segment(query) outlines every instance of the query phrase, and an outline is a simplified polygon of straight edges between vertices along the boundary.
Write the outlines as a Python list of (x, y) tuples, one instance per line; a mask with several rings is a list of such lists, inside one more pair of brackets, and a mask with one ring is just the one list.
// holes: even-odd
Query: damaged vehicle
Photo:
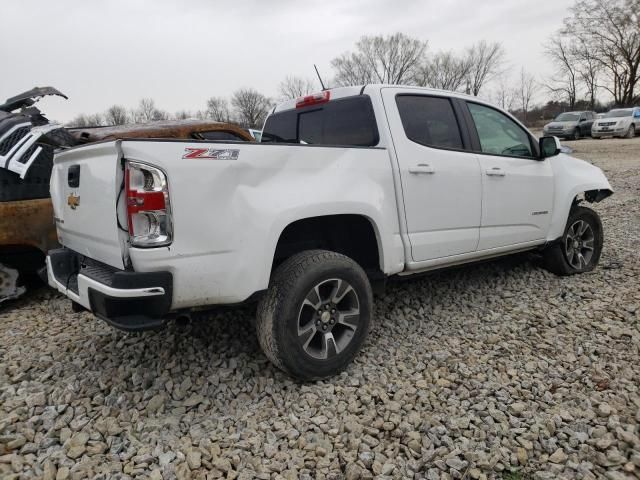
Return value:
[(563, 153), (556, 137), (535, 138), (514, 116), (473, 96), (426, 88), (383, 85), (363, 85), (326, 90), (277, 105), (266, 119), (260, 143), (216, 143), (194, 140), (123, 139), (70, 149), (55, 156), (51, 187), (57, 228), (63, 247), (47, 253), (48, 283), (70, 299), (75, 310), (87, 309), (115, 327), (131, 331), (163, 327), (169, 319), (184, 318), (201, 308), (258, 301), (256, 331), (261, 348), (274, 365), (296, 378), (307, 380), (326, 378), (343, 370), (356, 356), (365, 340), (374, 316), (372, 290), (382, 290), (388, 277), (406, 276), (524, 251), (539, 251), (548, 270), (562, 276), (589, 272), (597, 266), (604, 240), (601, 218), (583, 202), (599, 202), (613, 193), (601, 169)]
[(58, 246), (49, 189), (54, 150), (90, 143), (123, 138), (151, 138), (190, 139), (231, 142), (236, 141), (253, 141), (252, 135), (235, 125), (207, 120), (173, 120), (131, 125), (75, 128), (65, 128), (61, 125), (50, 122), (34, 104), (45, 96), (58, 96), (67, 99), (66, 95), (51, 87), (37, 87), (6, 100), (0, 107), (0, 302), (17, 297), (25, 291), (19, 284), (19, 276), (25, 277), (35, 273), (44, 266), (45, 252)]
[(18, 284), (19, 271), (25, 274), (33, 273), (43, 265), (45, 251), (58, 244), (52, 219), (53, 212), (49, 194), (49, 181), (51, 173), (53, 153), (55, 148), (75, 145), (75, 141), (61, 125), (52, 124), (34, 104), (41, 98), (52, 95), (67, 98), (64, 94), (52, 87), (37, 87), (6, 100), (0, 107), (0, 302), (17, 297), (25, 291)]

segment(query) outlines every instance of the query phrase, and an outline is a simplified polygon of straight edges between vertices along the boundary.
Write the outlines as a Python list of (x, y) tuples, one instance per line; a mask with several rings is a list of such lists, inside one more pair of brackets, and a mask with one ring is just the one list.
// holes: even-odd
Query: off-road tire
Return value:
[[(372, 303), (372, 290), (368, 279), (362, 268), (350, 258), (334, 252), (323, 250), (308, 250), (294, 255), (278, 266), (272, 276), (268, 290), (258, 305), (256, 326), (259, 343), (265, 354), (273, 364), (291, 376), (304, 381), (311, 381), (330, 377), (340, 372), (354, 359), (366, 338), (371, 323)], [(332, 279), (341, 279), (351, 286), (357, 297), (360, 314), (357, 328), (343, 350), (325, 359), (315, 358), (305, 351), (305, 347), (300, 344), (299, 330), (300, 314), (303, 303), (309, 291), (320, 283)]]
[[(557, 275), (563, 276), (588, 272), (594, 269), (598, 263), (601, 255), (603, 244), (603, 229), (601, 221), (597, 213), (588, 207), (576, 206), (571, 209), (562, 238), (552, 246), (546, 249), (543, 253), (544, 267), (549, 271)], [(593, 252), (587, 264), (577, 268), (570, 263), (567, 251), (567, 245), (569, 230), (579, 221), (587, 222), (593, 233)]]
[(625, 138), (634, 138), (635, 136), (635, 127), (632, 123), (629, 128), (625, 136)]

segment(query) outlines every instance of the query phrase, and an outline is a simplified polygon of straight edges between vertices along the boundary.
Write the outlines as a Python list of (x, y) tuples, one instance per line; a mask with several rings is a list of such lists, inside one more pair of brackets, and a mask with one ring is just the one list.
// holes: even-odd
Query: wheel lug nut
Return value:
[(327, 328), (326, 324), (325, 326), (324, 324), (322, 327), (323, 330), (326, 330)]
[(335, 309), (331, 309), (331, 313), (335, 313)]
[(335, 322), (336, 321), (332, 318), (330, 321), (330, 323), (332, 326)]
[(320, 321), (318, 320), (317, 319), (315, 323), (317, 327), (318, 326), (320, 325)]

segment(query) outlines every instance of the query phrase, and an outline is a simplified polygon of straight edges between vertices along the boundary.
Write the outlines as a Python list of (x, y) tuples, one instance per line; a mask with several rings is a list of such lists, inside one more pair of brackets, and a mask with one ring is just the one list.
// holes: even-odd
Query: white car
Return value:
[(342, 369), (356, 356), (372, 324), (372, 289), (381, 288), (388, 277), (403, 276), (529, 250), (541, 250), (548, 270), (563, 275), (590, 271), (597, 265), (604, 241), (599, 215), (579, 202), (598, 202), (613, 192), (601, 169), (562, 153), (555, 137), (536, 138), (511, 115), (477, 98), (451, 92), (412, 87), (371, 85), (333, 89), (280, 104), (266, 120), (261, 143), (232, 143), (186, 140), (168, 141), (125, 139), (70, 149), (56, 156), (50, 185), (61, 249), (50, 251), (47, 260), (49, 284), (70, 298), (75, 308), (84, 308), (119, 328), (133, 330), (157, 327), (196, 308), (258, 300), (257, 333), (261, 347), (274, 364), (295, 377), (307, 380), (329, 377)]
[(597, 120), (593, 123), (591, 132), (593, 138), (600, 138), (604, 136), (612, 136), (632, 138), (640, 131), (640, 107), (633, 107), (635, 108), (615, 109), (610, 111), (605, 114), (603, 118)]

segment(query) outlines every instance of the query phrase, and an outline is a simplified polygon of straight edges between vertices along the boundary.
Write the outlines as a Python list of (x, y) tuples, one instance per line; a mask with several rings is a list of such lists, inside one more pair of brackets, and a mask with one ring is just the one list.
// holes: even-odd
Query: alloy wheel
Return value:
[(565, 243), (565, 252), (567, 260), (571, 267), (577, 270), (581, 270), (587, 267), (590, 263), (594, 253), (595, 239), (594, 232), (590, 224), (583, 220), (578, 220), (571, 225), (566, 234)]
[(314, 286), (307, 294), (304, 299), (298, 315), (298, 340), (304, 351), (313, 358), (325, 360), (340, 354), (351, 342), (359, 325), (360, 315), (360, 305), (358, 296), (354, 288), (344, 279), (332, 278), (321, 282)]

